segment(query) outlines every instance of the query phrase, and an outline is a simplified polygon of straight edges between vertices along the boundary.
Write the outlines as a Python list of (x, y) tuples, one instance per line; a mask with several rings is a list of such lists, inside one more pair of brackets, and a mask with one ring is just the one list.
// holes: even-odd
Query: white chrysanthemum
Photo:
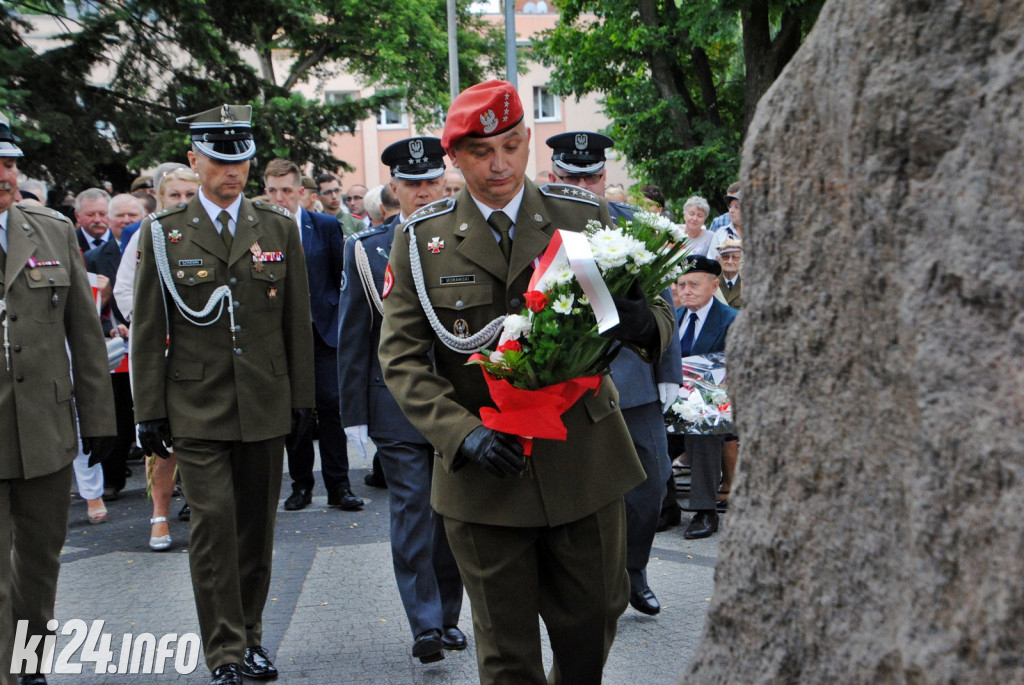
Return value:
[(643, 243), (637, 241), (635, 248), (630, 256), (632, 262), (639, 266), (645, 265), (651, 262), (655, 259), (656, 255), (645, 247)]
[(634, 221), (641, 223), (654, 229), (658, 232), (670, 231), (673, 224), (667, 217), (640, 210), (634, 214)]
[(564, 315), (569, 315), (572, 311), (572, 307), (575, 299), (573, 293), (560, 295), (552, 305), (553, 310), (558, 313)]
[(635, 239), (625, 235), (621, 229), (604, 229), (590, 236), (590, 244), (595, 260), (599, 267), (603, 271), (622, 266), (626, 263), (633, 249)]
[(504, 334), (508, 340), (515, 340), (521, 337), (527, 337), (531, 329), (531, 321), (527, 316), (511, 314), (505, 317), (504, 326)]
[(586, 222), (585, 229), (585, 233), (594, 233), (601, 230), (605, 228), (598, 220), (591, 219)]
[(695, 422), (701, 417), (705, 410), (705, 404), (699, 392), (694, 391), (684, 400), (677, 400), (672, 406), (672, 410), (685, 421), (690, 422)]
[(680, 243), (685, 241), (687, 238), (684, 226), (683, 224), (678, 224), (669, 222), (669, 226), (667, 229), (673, 240)]
[(567, 262), (561, 262), (551, 266), (544, 275), (543, 282), (546, 285), (541, 290), (549, 290), (558, 285), (569, 283), (576, 277), (570, 266)]

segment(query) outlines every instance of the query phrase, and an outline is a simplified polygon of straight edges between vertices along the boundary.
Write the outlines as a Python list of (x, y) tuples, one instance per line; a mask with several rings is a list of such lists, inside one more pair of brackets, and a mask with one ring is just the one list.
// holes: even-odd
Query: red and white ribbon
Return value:
[(611, 295), (599, 271), (587, 238), (584, 234), (559, 229), (555, 233), (539, 262), (529, 283), (528, 290), (535, 290), (548, 270), (555, 264), (568, 263), (588, 300), (596, 316), (599, 334), (619, 324), (618, 314)]

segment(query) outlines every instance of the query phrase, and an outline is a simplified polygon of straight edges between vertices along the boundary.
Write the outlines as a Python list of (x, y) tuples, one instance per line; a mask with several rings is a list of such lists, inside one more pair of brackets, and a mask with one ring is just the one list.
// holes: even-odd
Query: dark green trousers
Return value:
[[(36, 478), (0, 480), (0, 684), (14, 683), (18, 678), (11, 674), (11, 660), (18, 620), (28, 620), (27, 636), (52, 634), (45, 626), (54, 616), (54, 607), (60, 563), (60, 553), (66, 538), (70, 501), (69, 494), (73, 472), (71, 463), (57, 472)], [(37, 673), (39, 667), (26, 669), (23, 663), (16, 666), (18, 672)], [(41, 647), (36, 657), (43, 656)]]
[[(481, 685), (574, 684), (594, 685), (601, 682), (603, 667), (615, 636), (617, 621), (627, 605), (629, 586), (625, 567), (626, 561), (625, 512), (621, 497), (596, 512), (571, 523), (555, 527), (521, 528), (473, 524), (445, 517), (447, 535), (471, 602), (479, 674)], [(554, 657), (552, 672), (547, 678), (543, 670), (538, 614), (546, 625)]]
[(270, 584), (275, 521), (282, 479), (284, 436), (253, 443), (174, 438), (174, 449), (183, 484), (192, 511), (189, 548), (191, 576), (207, 666), (212, 670), (229, 663), (241, 663), (247, 647), (260, 645), (262, 641), (262, 615)]

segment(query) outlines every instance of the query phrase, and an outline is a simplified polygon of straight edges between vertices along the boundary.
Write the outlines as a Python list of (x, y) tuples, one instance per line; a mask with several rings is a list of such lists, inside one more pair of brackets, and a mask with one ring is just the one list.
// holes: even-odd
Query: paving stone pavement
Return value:
[[(370, 456), (350, 450), (353, 490), (367, 502), (362, 512), (345, 512), (328, 508), (319, 476), (312, 506), (298, 512), (284, 512), (283, 501), (291, 487), (286, 473), (277, 522), (273, 576), (264, 619), (264, 643), (282, 673), (277, 682), (286, 685), (328, 684), (469, 684), (478, 683), (469, 601), (466, 597), (460, 625), (470, 637), (468, 650), (448, 653), (443, 661), (425, 666), (410, 655), (411, 633), (395, 586), (388, 540), (387, 491), (364, 486)], [(89, 627), (102, 620), (101, 632), (111, 636), (112, 672), (119, 663), (123, 635), (153, 634), (155, 643), (168, 634), (198, 633), (186, 552), (188, 525), (174, 519), (181, 499), (171, 504), (173, 550), (157, 554), (148, 549), (150, 502), (146, 499), (143, 466), (131, 463), (133, 473), (119, 500), (108, 503), (109, 523), (97, 526), (87, 524), (85, 503), (74, 494), (59, 586), (56, 616), (62, 631), (76, 618)], [(711, 594), (720, 533), (708, 540), (685, 541), (680, 527), (657, 535), (649, 569), (650, 584), (664, 607), (659, 617), (647, 617), (627, 607), (605, 670), (605, 684), (671, 684), (684, 668), (698, 643)], [(83, 650), (70, 644), (75, 634), (59, 635), (55, 655), (67, 648), (71, 664), (84, 663), (82, 674), (53, 673), (47, 680), (54, 685), (207, 683), (210, 678), (200, 655), (194, 672), (178, 674), (174, 655), (167, 659), (162, 673), (137, 674), (97, 673), (82, 659)], [(180, 649), (177, 657), (187, 662), (188, 652)], [(545, 644), (545, 663), (550, 666), (550, 653)]]

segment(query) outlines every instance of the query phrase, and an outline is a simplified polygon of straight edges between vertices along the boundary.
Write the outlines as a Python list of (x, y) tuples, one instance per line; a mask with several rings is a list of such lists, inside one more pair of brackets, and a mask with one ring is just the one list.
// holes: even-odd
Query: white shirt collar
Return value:
[(4, 210), (0, 215), (0, 226), (2, 238), (2, 243), (0, 243), (0, 247), (3, 247), (5, 252), (7, 252), (8, 240), (6, 228), (8, 223), (9, 210)]
[(520, 190), (512, 200), (499, 210), (494, 209), (484, 204), (470, 194), (473, 200), (481, 212), (485, 220), (489, 219), (492, 213), (496, 211), (503, 211), (512, 221), (514, 226), (515, 222), (516, 224), (518, 212), (524, 197), (525, 189), (525, 183)]
[(221, 211), (227, 211), (231, 217), (231, 223), (237, 225), (237, 220), (242, 198), (241, 194), (238, 195), (233, 203), (228, 208), (221, 208), (208, 199), (202, 191), (202, 187), (200, 186), (198, 196), (202, 205), (219, 234), (219, 227), (217, 222), (217, 218)]
[[(704, 306), (695, 312), (698, 317), (695, 325), (694, 336), (694, 341), (696, 341), (699, 335), (703, 325), (708, 316), (715, 299), (713, 296), (710, 301)], [(691, 314), (694, 312), (688, 309), (681, 321), (678, 330), (678, 335), (681, 340), (689, 323)]]

